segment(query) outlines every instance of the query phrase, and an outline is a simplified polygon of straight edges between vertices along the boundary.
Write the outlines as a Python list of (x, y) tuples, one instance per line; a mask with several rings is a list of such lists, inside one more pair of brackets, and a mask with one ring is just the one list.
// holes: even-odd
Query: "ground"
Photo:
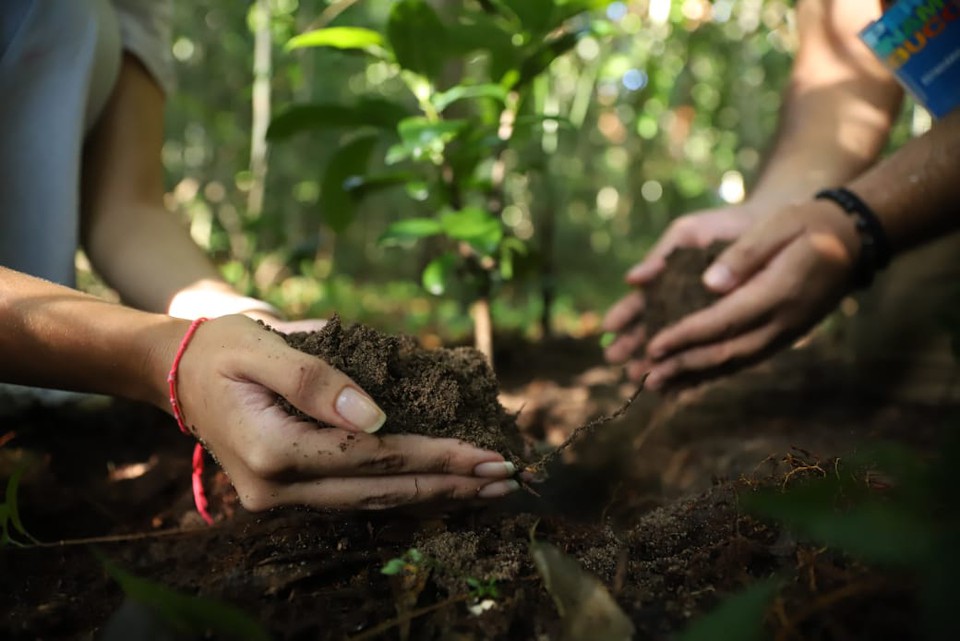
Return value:
[[(764, 618), (767, 637), (780, 641), (905, 641), (922, 638), (916, 577), (870, 567), (747, 513), (742, 502), (761, 487), (787, 488), (807, 477), (827, 476), (845, 458), (878, 442), (893, 441), (927, 453), (935, 451), (959, 405), (948, 397), (909, 402), (853, 377), (841, 349), (826, 339), (787, 352), (758, 367), (670, 398), (642, 392), (623, 415), (589, 433), (547, 468), (546, 478), (516, 495), (477, 509), (341, 514), (290, 508), (257, 515), (244, 512), (223, 473), (208, 465), (205, 482), (217, 523), (207, 528), (193, 510), (189, 483), (192, 442), (159, 410), (99, 398), (56, 408), (21, 408), (4, 418), (0, 432), (0, 479), (27, 465), (17, 496), (23, 523), (40, 544), (0, 547), (0, 637), (14, 639), (173, 639), (154, 615), (125, 596), (106, 564), (175, 590), (232, 604), (261, 623), (274, 639), (374, 639), (459, 640), (625, 639), (624, 625), (640, 640), (667, 640), (742, 587), (776, 576), (781, 585)], [(320, 335), (290, 337), (291, 344), (323, 356), (358, 379), (392, 415), (389, 431), (434, 422), (443, 435), (472, 424), (466, 432), (515, 459), (537, 460), (586, 423), (618, 412), (637, 389), (618, 367), (603, 364), (598, 337), (522, 342), (501, 341), (495, 358), (499, 382), (470, 351), (425, 352), (409, 341), (332, 324)], [(217, 612), (217, 606), (205, 601), (195, 612)], [(524, 453), (516, 429), (531, 446)]]

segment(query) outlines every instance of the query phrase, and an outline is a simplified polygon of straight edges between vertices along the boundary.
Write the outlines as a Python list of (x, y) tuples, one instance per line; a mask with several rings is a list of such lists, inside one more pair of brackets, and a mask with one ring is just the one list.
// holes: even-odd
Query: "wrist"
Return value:
[(169, 386), (167, 378), (173, 364), (178, 348), (190, 326), (190, 321), (169, 317), (141, 335), (141, 350), (144, 355), (141, 360), (142, 370), (138, 379), (142, 383), (135, 399), (152, 404), (168, 413), (172, 413), (169, 398)]
[(886, 268), (892, 258), (892, 250), (885, 230), (879, 218), (869, 205), (862, 200), (855, 192), (842, 188), (820, 190), (815, 196), (815, 200), (826, 201), (843, 212), (850, 220), (856, 235), (856, 240), (853, 244), (854, 266), (854, 285), (858, 288), (865, 288), (871, 284), (876, 273)]

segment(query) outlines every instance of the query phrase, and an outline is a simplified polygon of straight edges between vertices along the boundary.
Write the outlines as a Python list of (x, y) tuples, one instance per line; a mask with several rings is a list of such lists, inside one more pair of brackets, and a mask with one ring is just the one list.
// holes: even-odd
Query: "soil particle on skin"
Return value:
[[(515, 418), (502, 407), (498, 400), (499, 386), (495, 375), (481, 353), (471, 348), (425, 350), (412, 337), (386, 335), (360, 323), (345, 328), (335, 315), (321, 331), (292, 333), (284, 336), (288, 344), (301, 351), (319, 357), (349, 376), (373, 398), (387, 414), (387, 420), (379, 434), (408, 433), (460, 439), (486, 449), (499, 452), (518, 465), (522, 463), (523, 441), (517, 428)], [(284, 398), (279, 403), (288, 410), (301, 415)]]
[(707, 289), (702, 282), (702, 274), (719, 256), (729, 244), (725, 242), (715, 242), (705, 249), (695, 248), (676, 248), (667, 256), (665, 268), (657, 278), (644, 288), (644, 296), (646, 304), (644, 320), (648, 336), (652, 337), (664, 328), (675, 323), (686, 316), (710, 305), (718, 298), (717, 294)]

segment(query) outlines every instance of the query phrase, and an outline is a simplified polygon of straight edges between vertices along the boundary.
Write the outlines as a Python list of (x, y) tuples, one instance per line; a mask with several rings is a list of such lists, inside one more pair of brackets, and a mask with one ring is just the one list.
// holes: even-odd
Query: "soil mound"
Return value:
[(703, 273), (730, 243), (716, 242), (704, 249), (696, 248), (676, 248), (666, 257), (666, 266), (658, 278), (645, 287), (644, 291), (646, 303), (645, 320), (647, 335), (651, 337), (664, 328), (675, 323), (686, 316), (712, 304), (719, 296), (705, 287), (702, 282)]
[[(515, 416), (508, 413), (498, 401), (499, 385), (494, 373), (481, 353), (474, 349), (465, 347), (431, 350), (423, 349), (413, 337), (386, 335), (360, 323), (345, 328), (338, 316), (334, 316), (321, 331), (292, 333), (284, 336), (288, 344), (301, 351), (318, 357), (350, 376), (380, 405), (388, 417), (380, 433), (411, 433), (439, 437), (458, 438), (483, 448), (499, 452), (518, 465), (523, 462), (524, 443), (516, 424)], [(280, 404), (289, 411), (301, 414), (282, 398)]]

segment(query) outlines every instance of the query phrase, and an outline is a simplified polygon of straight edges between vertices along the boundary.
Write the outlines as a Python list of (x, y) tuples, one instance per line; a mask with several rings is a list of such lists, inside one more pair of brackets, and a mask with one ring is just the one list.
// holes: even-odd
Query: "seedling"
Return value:
[(381, 570), (382, 574), (391, 576), (405, 574), (414, 574), (423, 564), (425, 559), (420, 551), (415, 548), (409, 548), (402, 556), (391, 559), (385, 563)]
[[(39, 542), (25, 529), (19, 512), (18, 493), (20, 480), (26, 468), (25, 464), (21, 464), (14, 471), (7, 484), (4, 495), (4, 503), (0, 504), (0, 547), (9, 545), (18, 546), (23, 546), (31, 543), (35, 544)], [(11, 529), (18, 534), (27, 539), (27, 543), (20, 541), (12, 536)]]
[[(510, 233), (501, 216), (510, 203), (508, 176), (523, 176), (541, 161), (544, 151), (533, 143), (546, 126), (553, 132), (569, 123), (557, 114), (547, 114), (535, 98), (535, 80), (546, 72), (554, 60), (570, 51), (595, 25), (579, 17), (586, 12), (606, 6), (611, 0), (489, 0), (463, 4), (442, 18), (426, 0), (399, 0), (394, 4), (383, 32), (355, 27), (328, 27), (299, 35), (290, 40), (286, 48), (320, 47), (328, 50), (359, 51), (378, 60), (392, 77), (405, 85), (416, 109), (375, 96), (362, 97), (354, 104), (300, 104), (287, 109), (273, 120), (267, 137), (275, 141), (306, 129), (345, 128), (352, 130), (329, 163), (321, 188), (321, 213), (334, 231), (342, 231), (354, 220), (358, 203), (367, 195), (387, 188), (404, 187), (423, 216), (406, 216), (389, 227), (380, 239), (381, 244), (409, 248), (430, 237), (434, 243), (420, 279), (430, 294), (456, 296), (471, 310), (477, 347), (492, 361), (492, 321), (489, 303), (501, 285), (521, 275), (521, 264), (530, 254), (526, 241)], [(368, 172), (368, 162), (380, 146), (388, 171)]]
[(475, 601), (481, 601), (487, 599), (493, 600), (498, 599), (500, 595), (496, 579), (492, 578), (483, 580), (475, 577), (467, 577), (466, 582), (469, 587), (470, 593)]

